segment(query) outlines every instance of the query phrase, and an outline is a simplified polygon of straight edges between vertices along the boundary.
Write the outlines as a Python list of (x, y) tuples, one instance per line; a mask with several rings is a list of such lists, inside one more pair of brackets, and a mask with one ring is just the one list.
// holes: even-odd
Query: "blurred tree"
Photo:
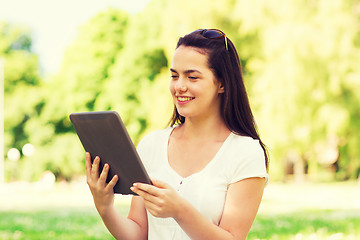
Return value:
[(45, 169), (50, 170), (55, 173), (57, 177), (68, 180), (84, 171), (83, 161), (84, 155), (81, 145), (74, 132), (69, 116), (70, 112), (91, 111), (95, 110), (94, 105), (96, 100), (107, 80), (109, 75), (109, 70), (113, 64), (117, 55), (124, 47), (124, 40), (129, 21), (127, 13), (120, 11), (110, 9), (99, 14), (82, 27), (78, 36), (74, 42), (67, 50), (64, 56), (62, 65), (58, 73), (46, 82), (43, 93), (44, 104), (40, 115), (38, 119), (34, 119), (29, 121), (25, 129), (28, 134), (32, 133), (37, 129), (41, 130), (39, 134), (31, 134), (31, 141), (41, 146), (34, 156), (28, 159), (30, 165), (36, 162), (39, 169)]
[[(149, 126), (148, 118), (150, 109), (146, 108), (146, 103), (154, 103), (154, 98), (144, 98), (145, 94), (151, 91), (150, 86), (156, 82), (156, 76), (159, 74), (163, 67), (167, 67), (167, 60), (163, 48), (163, 43), (160, 38), (161, 32), (161, 16), (163, 8), (163, 1), (157, 1), (147, 6), (144, 12), (138, 14), (130, 19), (128, 29), (124, 39), (125, 43), (125, 48), (117, 54), (114, 64), (111, 68), (108, 79), (104, 85), (100, 94), (95, 103), (96, 109), (111, 109), (119, 112), (134, 142), (137, 143), (140, 137)], [(156, 109), (155, 105), (151, 105), (152, 109)]]
[[(39, 67), (38, 58), (35, 54), (31, 52), (31, 35), (30, 31), (27, 27), (20, 25), (15, 25), (4, 22), (0, 22), (0, 57), (5, 59), (4, 84), (5, 113), (4, 120), (5, 142), (5, 153), (11, 148), (16, 148), (21, 152), (22, 147), (29, 142), (29, 135), (24, 131), (24, 127), (29, 119), (38, 116), (41, 106), (39, 102), (38, 92), (40, 91), (41, 83), (39, 75)], [(15, 165), (5, 158), (6, 177), (10, 179), (15, 176), (7, 173), (13, 172), (11, 165)], [(16, 163), (17, 167), (24, 163), (21, 161)]]
[(31, 133), (36, 128), (43, 129), (41, 134), (32, 136), (32, 141), (41, 144), (41, 150), (28, 162), (35, 161), (41, 163), (41, 168), (51, 170), (60, 178), (69, 179), (84, 172), (84, 154), (81, 145), (74, 132), (68, 117), (71, 112), (102, 110), (114, 110), (120, 113), (135, 143), (148, 126), (146, 118), (147, 114), (141, 102), (150, 100), (140, 96), (144, 88), (154, 82), (157, 74), (161, 71), (162, 67), (167, 66), (167, 60), (161, 47), (161, 43), (155, 40), (161, 26), (152, 23), (160, 13), (156, 7), (149, 10), (151, 14), (140, 14), (132, 18), (122, 11), (111, 9), (99, 14), (88, 23), (82, 27), (78, 37), (75, 41), (67, 50), (59, 73), (47, 84), (44, 96), (45, 102), (41, 112), (40, 118), (28, 123), (26, 130)]
[(332, 167), (336, 170), (338, 179), (355, 178), (360, 169), (359, 152), (360, 138), (353, 134), (360, 127), (359, 108), (359, 96), (355, 91), (360, 84), (359, 51), (359, 3), (354, 1), (342, 1), (338, 0), (328, 1), (308, 1), (308, 5), (303, 5), (301, 0), (288, 2), (279, 0), (269, 1), (238, 1), (235, 9), (245, 28), (257, 32), (260, 42), (261, 55), (251, 59), (248, 64), (249, 71), (253, 72), (255, 87), (251, 93), (258, 117), (260, 129), (271, 149), (273, 162), (271, 170), (277, 178), (283, 177), (284, 161), (290, 161), (291, 164), (303, 166), (308, 165), (308, 171), (313, 176), (318, 176), (322, 169)]

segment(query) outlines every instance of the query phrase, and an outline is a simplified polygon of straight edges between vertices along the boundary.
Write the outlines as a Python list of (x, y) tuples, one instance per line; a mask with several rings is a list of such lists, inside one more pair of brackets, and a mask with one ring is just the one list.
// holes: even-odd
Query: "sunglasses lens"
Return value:
[(203, 33), (202, 35), (207, 38), (217, 38), (225, 35), (225, 34), (218, 30), (208, 30), (204, 32)]
[(224, 37), (225, 43), (225, 47), (227, 51), (228, 49), (227, 38), (225, 34), (221, 31), (217, 29), (199, 29), (190, 33), (190, 34), (199, 32), (202, 36), (209, 39), (213, 39), (217, 38)]
[(189, 34), (189, 35), (195, 33), (200, 32), (200, 33), (204, 31), (203, 29), (199, 29), (194, 31), (190, 33)]

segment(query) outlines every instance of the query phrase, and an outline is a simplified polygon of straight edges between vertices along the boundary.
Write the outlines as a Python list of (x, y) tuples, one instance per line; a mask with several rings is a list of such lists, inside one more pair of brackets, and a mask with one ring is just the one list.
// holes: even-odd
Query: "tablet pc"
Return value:
[(131, 194), (136, 195), (130, 189), (134, 182), (139, 182), (151, 184), (150, 179), (145, 169), (133, 143), (118, 113), (114, 111), (102, 111), (100, 112), (88, 112), (74, 113), (70, 114), (70, 119), (79, 138), (86, 152), (90, 152), (92, 161), (96, 156), (100, 156), (100, 168), (99, 172), (101, 173), (105, 163), (109, 163), (109, 174), (108, 172), (107, 183), (111, 180), (114, 175), (118, 175), (119, 179), (117, 183), (114, 187), (114, 193), (127, 194)]

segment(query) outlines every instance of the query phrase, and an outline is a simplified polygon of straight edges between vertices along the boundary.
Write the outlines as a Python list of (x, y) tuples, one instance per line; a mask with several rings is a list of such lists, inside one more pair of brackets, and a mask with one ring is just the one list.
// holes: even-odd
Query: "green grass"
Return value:
[(321, 239), (337, 240), (352, 239), (360, 239), (360, 211), (342, 210), (305, 210), (307, 211), (293, 212), (285, 214), (269, 215), (258, 215), (247, 238), (250, 239), (265, 239), (278, 240), (301, 239), (312, 239), (316, 240)]
[(1, 212), (0, 225), (0, 239), (112, 239), (102, 223), (100, 218), (95, 211), (89, 210), (53, 210), (28, 212), (30, 211), (23, 212), (11, 211), (5, 212)]
[[(264, 239), (269, 240), (349, 240), (360, 239), (360, 186), (354, 183), (310, 184), (279, 184), (273, 183), (266, 188), (260, 209), (248, 236), (248, 240)], [(14, 185), (0, 186), (0, 239), (32, 239), (36, 240), (49, 239), (113, 239), (102, 222), (92, 203), (91, 196), (86, 186), (68, 187), (58, 187), (53, 190), (33, 191), (28, 185), (21, 187)], [(115, 202), (121, 214), (126, 215), (129, 207), (129, 200), (121, 197)], [(24, 206), (23, 202), (29, 203)]]
[[(87, 208), (66, 208), (50, 210), (32, 211), (4, 211), (0, 212), (0, 239), (67, 239), (71, 240), (80, 239), (115, 239), (109, 234), (100, 217), (94, 208), (85, 207)], [(118, 208), (121, 214), (126, 215), (128, 210), (128, 205), (120, 205)]]
[[(9, 211), (1, 212), (0, 225), (0, 239), (104, 239), (113, 239), (106, 229), (96, 211), (90, 208), (82, 209), (69, 209), (38, 211), (24, 211), (20, 212), (14, 211)], [(360, 239), (360, 213), (351, 211), (327, 210), (309, 210), (307, 211), (295, 212), (287, 214), (281, 214), (272, 216), (266, 215), (258, 215), (249, 234), (248, 239), (277, 239), (281, 240), (296, 239)], [(123, 207), (122, 212), (126, 213), (127, 207)]]

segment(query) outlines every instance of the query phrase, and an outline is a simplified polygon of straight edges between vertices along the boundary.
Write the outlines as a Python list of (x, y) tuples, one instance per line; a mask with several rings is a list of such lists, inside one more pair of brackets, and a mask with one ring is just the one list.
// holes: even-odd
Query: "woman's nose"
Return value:
[(180, 78), (179, 78), (175, 85), (175, 90), (178, 92), (185, 92), (187, 91), (187, 87), (184, 81)]

